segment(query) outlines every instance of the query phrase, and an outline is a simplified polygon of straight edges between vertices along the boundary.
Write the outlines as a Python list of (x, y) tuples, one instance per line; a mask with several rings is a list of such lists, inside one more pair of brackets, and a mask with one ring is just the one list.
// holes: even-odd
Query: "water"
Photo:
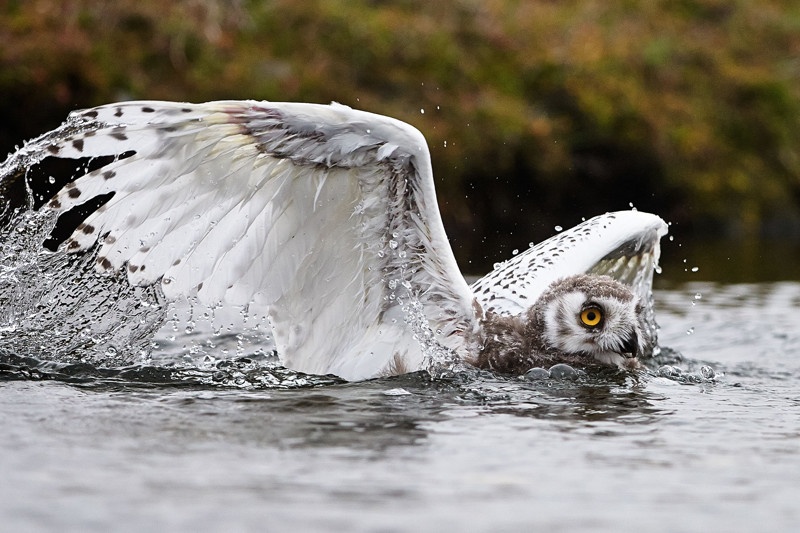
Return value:
[(102, 371), (80, 363), (30, 370), (21, 359), (6, 355), (0, 375), (0, 473), (0, 516), (6, 531), (325, 531), (794, 531), (800, 523), (797, 501), (800, 466), (800, 338), (796, 315), (800, 298), (800, 283), (725, 284), (702, 282), (661, 283), (656, 295), (662, 345), (670, 348), (650, 371), (636, 376), (612, 372), (573, 380), (524, 381), (474, 372), (436, 381), (419, 374), (352, 384), (267, 371), (272, 354), (246, 347), (239, 362), (222, 364), (213, 354), (237, 355), (235, 335), (213, 336), (213, 348), (201, 341), (202, 333), (164, 329), (159, 335), (162, 356), (192, 346), (196, 370), (179, 367)]
[[(800, 524), (797, 499), (800, 476), (800, 340), (795, 313), (800, 303), (800, 283), (771, 281), (798, 261), (798, 246), (787, 241), (777, 248), (717, 246), (692, 248), (670, 240), (664, 242), (665, 271), (680, 283), (659, 282), (656, 299), (663, 354), (647, 371), (631, 374), (614, 371), (554, 379), (504, 378), (473, 370), (436, 380), (422, 373), (350, 384), (332, 377), (307, 376), (279, 368), (262, 316), (254, 309), (242, 315), (211, 309), (161, 311), (162, 295), (156, 289), (133, 289), (110, 278), (86, 280), (93, 256), (39, 255), (39, 243), (71, 234), (45, 213), (13, 213), (8, 203), (0, 213), (0, 531), (235, 531), (554, 531), (795, 531)], [(26, 147), (1, 167), (3, 196), (19, 200), (11, 207), (37, 208), (65, 183), (52, 179), (44, 138)], [(109, 159), (74, 162), (80, 174), (108, 163)], [(163, 316), (168, 320), (151, 346), (149, 337)], [(51, 176), (41, 190), (27, 190), (45, 176)], [(64, 136), (81, 126), (67, 123)], [(708, 277), (728, 283), (699, 282)]]

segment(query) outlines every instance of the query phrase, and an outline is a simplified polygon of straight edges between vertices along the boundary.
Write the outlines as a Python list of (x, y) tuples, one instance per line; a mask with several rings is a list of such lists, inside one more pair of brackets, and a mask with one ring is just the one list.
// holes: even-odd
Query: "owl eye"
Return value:
[(602, 320), (603, 316), (602, 311), (599, 307), (591, 306), (583, 310), (580, 315), (580, 319), (583, 324), (589, 327), (594, 327), (598, 325)]

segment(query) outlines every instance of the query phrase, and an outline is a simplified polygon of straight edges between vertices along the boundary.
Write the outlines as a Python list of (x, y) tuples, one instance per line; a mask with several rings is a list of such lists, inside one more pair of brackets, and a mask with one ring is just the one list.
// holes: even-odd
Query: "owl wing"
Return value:
[(506, 315), (517, 315), (525, 311), (553, 281), (570, 275), (588, 273), (608, 275), (630, 286), (648, 307), (649, 319), (654, 327), (652, 316), (652, 280), (660, 255), (660, 240), (667, 232), (667, 226), (659, 216), (638, 211), (623, 211), (597, 216), (546, 240), (507, 261), (498, 264), (494, 270), (471, 285), (476, 298), (485, 310)]
[(458, 269), (442, 225), (436, 200), (428, 149), (423, 134), (404, 122), (342, 106), (244, 101), (199, 103), (137, 102), (113, 104), (74, 113), (62, 127), (31, 142), (20, 153), (34, 162), (33, 152), (56, 158), (101, 158), (107, 164), (80, 175), (56, 193), (44, 207), (62, 215), (76, 212), (76, 207), (101, 204), (84, 218), (62, 245), (69, 252), (95, 251), (97, 272), (123, 272), (133, 286), (160, 284), (166, 298), (191, 296), (206, 304), (266, 304), (279, 353), (286, 367), (310, 373), (335, 374), (350, 380), (422, 368), (438, 353), (464, 352), (464, 333), (477, 328), (472, 293)]

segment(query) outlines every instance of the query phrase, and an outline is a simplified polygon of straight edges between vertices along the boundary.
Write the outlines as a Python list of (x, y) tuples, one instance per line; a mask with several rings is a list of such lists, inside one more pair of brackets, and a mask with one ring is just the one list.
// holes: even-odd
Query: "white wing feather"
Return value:
[(114, 193), (110, 200), (87, 218), (64, 245), (71, 251), (89, 250), (100, 239), (96, 269), (109, 272), (124, 268), (133, 285), (160, 283), (167, 298), (191, 295), (208, 304), (223, 302), (246, 305), (252, 302), (267, 304), (279, 353), (287, 367), (311, 373), (332, 373), (348, 379), (363, 379), (394, 371), (412, 371), (424, 367), (425, 347), (432, 340), (462, 356), (469, 350), (465, 339), (478, 328), (472, 293), (458, 270), (438, 213), (428, 150), (423, 135), (401, 121), (336, 105), (254, 102), (214, 102), (196, 105), (161, 102), (133, 102), (109, 105), (73, 114), (63, 127), (50, 135), (49, 154), (68, 159), (136, 152), (74, 180), (54, 197), (48, 207), (60, 213), (101, 194)]
[(497, 264), (494, 270), (474, 283), (471, 287), (478, 301), (486, 311), (507, 315), (518, 315), (527, 310), (553, 281), (568, 276), (585, 273), (606, 274), (632, 287), (642, 299), (650, 299), (653, 271), (658, 265), (661, 237), (667, 233), (667, 225), (659, 216), (638, 211), (623, 211), (597, 216), (546, 240), (507, 261)]

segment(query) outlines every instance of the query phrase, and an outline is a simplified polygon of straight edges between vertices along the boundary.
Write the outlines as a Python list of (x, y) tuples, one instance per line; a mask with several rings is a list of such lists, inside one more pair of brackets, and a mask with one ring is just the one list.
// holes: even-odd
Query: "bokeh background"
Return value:
[[(449, 1), (407, 0), (217, 1), (207, 0), (3, 0), (0, 5), (0, 153), (5, 154), (24, 141), (58, 125), (71, 110), (126, 99), (210, 100), (215, 99), (257, 99), (340, 103), (402, 119), (421, 129), (430, 143), (442, 215), (463, 270), (479, 274), (513, 252), (594, 214), (633, 207), (658, 213), (670, 223), (674, 240), (665, 242), (664, 259), (675, 263), (671, 274), (737, 280), (800, 277), (800, 193), (800, 4), (793, 0), (677, 0), (623, 1), (471, 0)], [(691, 274), (694, 263), (704, 267)]]

